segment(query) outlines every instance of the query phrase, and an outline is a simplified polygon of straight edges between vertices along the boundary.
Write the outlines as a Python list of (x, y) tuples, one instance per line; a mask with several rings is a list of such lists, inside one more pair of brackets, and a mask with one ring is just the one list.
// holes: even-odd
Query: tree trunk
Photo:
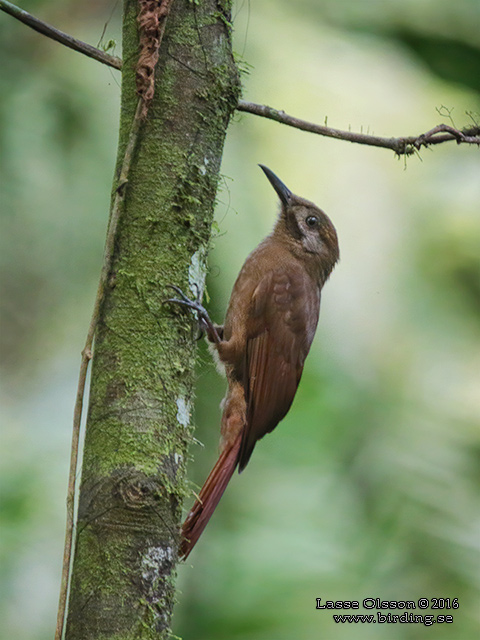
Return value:
[[(195, 350), (194, 319), (180, 309), (161, 304), (171, 293), (166, 284), (176, 284), (195, 295), (204, 288), (206, 250), (209, 240), (220, 163), (227, 125), (238, 100), (239, 85), (230, 42), (230, 2), (223, 0), (174, 0), (160, 51), (156, 73), (155, 94), (137, 146), (128, 178), (125, 202), (117, 233), (113, 266), (97, 330), (93, 363), (76, 537), (66, 636), (67, 640), (107, 638), (168, 638), (174, 591), (175, 568), (182, 500), (186, 493), (186, 451), (191, 438), (189, 418), (193, 395)], [(114, 183), (115, 188), (137, 102), (135, 87), (135, 66), (138, 55), (137, 0), (124, 0), (122, 101), (117, 174)]]

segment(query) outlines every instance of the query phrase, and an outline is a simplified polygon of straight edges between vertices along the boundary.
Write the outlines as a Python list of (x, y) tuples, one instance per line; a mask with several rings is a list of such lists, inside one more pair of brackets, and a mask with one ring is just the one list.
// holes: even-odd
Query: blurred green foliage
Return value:
[[(275, 195), (256, 166), (261, 161), (274, 169), (292, 190), (316, 202), (330, 214), (339, 232), (342, 260), (325, 288), (319, 330), (292, 410), (275, 432), (259, 444), (245, 473), (235, 477), (189, 562), (179, 570), (179, 592), (174, 631), (187, 640), (353, 638), (421, 639), (426, 635), (467, 640), (478, 635), (479, 574), (480, 242), (478, 149), (445, 145), (400, 162), (387, 152), (307, 135), (248, 115), (238, 115), (230, 129), (225, 153), (208, 287), (212, 316), (221, 322), (233, 281), (246, 255), (272, 227), (276, 208)], [(0, 13), (0, 125), (0, 276), (2, 352), (0, 398), (2, 402), (0, 584), (0, 639), (42, 640), (53, 636), (62, 552), (70, 431), (78, 364), (100, 268), (116, 147), (119, 94), (119, 74), (50, 42)], [(396, 0), (370, 3), (303, 0), (293, 3), (266, 1), (260, 3), (238, 2), (234, 10), (238, 56), (251, 66), (245, 81), (245, 97), (318, 122), (390, 136), (419, 134), (451, 116), (459, 127), (478, 119), (478, 2)], [(422, 624), (336, 625), (328, 612), (314, 610), (316, 599), (379, 599), (459, 598), (453, 624), (424, 629)], [(47, 0), (27, 3), (24, 8), (90, 43), (119, 41), (119, 6), (112, 2), (81, 4)], [(198, 373), (197, 438), (206, 446), (193, 449), (192, 478), (200, 486), (215, 458), (223, 385), (202, 343)]]

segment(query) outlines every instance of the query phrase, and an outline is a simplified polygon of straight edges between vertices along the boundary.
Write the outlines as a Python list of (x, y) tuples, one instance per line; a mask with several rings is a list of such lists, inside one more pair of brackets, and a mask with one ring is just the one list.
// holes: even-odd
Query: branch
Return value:
[(456, 140), (458, 144), (463, 143), (480, 145), (480, 127), (476, 126), (458, 130), (447, 125), (442, 124), (421, 135), (395, 138), (387, 138), (341, 130), (299, 119), (268, 106), (240, 100), (237, 109), (246, 112), (273, 120), (298, 129), (324, 136), (371, 146), (386, 148), (392, 150), (398, 155), (410, 155), (423, 146), (426, 147), (430, 145)]
[[(411, 155), (423, 147), (434, 145), (455, 140), (457, 143), (480, 145), (480, 127), (476, 125), (459, 130), (444, 124), (439, 125), (424, 134), (393, 138), (387, 138), (341, 130), (299, 119), (268, 106), (240, 100), (236, 109), (272, 120), (305, 131), (324, 136), (365, 145), (389, 149), (393, 151), (398, 155)], [(43, 22), (5, 0), (0, 0), (0, 8), (39, 32), (75, 50), (116, 69), (122, 69), (122, 60), (68, 35)], [(147, 88), (147, 78), (151, 74), (152, 60), (148, 60), (150, 68), (139, 68), (139, 77), (143, 75), (144, 87), (138, 87), (138, 93), (147, 92), (152, 90)], [(169, 2), (164, 2), (162, 11), (168, 12)], [(158, 17), (162, 30), (163, 15)], [(145, 32), (149, 28), (147, 22)]]
[(5, 0), (0, 0), (0, 9), (40, 33), (74, 50), (116, 69), (121, 69), (122, 64), (122, 60), (73, 37), (34, 17), (34, 16)]

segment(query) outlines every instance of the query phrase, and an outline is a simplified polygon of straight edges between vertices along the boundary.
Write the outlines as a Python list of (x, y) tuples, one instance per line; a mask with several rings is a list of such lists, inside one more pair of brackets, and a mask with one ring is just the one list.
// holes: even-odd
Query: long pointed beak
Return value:
[(276, 175), (276, 174), (267, 167), (261, 164), (257, 165), (263, 170), (269, 181), (275, 190), (284, 206), (290, 204), (292, 193), (280, 179)]

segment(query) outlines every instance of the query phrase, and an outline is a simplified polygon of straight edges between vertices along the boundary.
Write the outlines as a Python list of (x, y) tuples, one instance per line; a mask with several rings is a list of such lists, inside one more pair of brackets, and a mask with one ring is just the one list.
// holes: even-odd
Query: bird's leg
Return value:
[(179, 298), (171, 298), (164, 301), (182, 305), (192, 309), (197, 312), (200, 328), (201, 330), (206, 332), (208, 340), (218, 346), (222, 342), (223, 332), (223, 327), (216, 326), (211, 320), (206, 310), (203, 306), (198, 298), (193, 301), (188, 298), (179, 287), (172, 285), (167, 285), (171, 288), (178, 294)]

